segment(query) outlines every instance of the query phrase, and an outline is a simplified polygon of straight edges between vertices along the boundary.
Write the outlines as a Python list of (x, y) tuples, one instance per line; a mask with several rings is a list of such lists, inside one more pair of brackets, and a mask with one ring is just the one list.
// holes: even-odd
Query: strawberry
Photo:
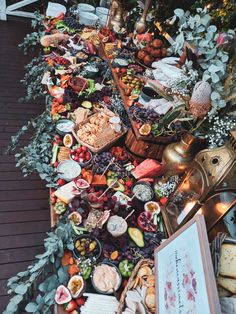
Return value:
[(77, 305), (81, 306), (85, 304), (85, 299), (84, 301), (83, 297), (80, 297), (75, 300), (77, 304)]
[(62, 186), (63, 185), (67, 182), (66, 181), (62, 179), (60, 179), (57, 181), (58, 185)]
[(158, 201), (162, 204), (160, 205), (165, 205), (167, 202), (168, 198), (167, 197), (163, 197)]
[(120, 71), (120, 69), (118, 68), (114, 68), (114, 72), (118, 74)]
[(63, 104), (63, 97), (62, 96), (58, 98), (57, 97), (57, 102), (61, 104), (62, 102)]
[(122, 68), (121, 71), (122, 74), (126, 74), (127, 73), (127, 69), (126, 68)]
[(125, 182), (125, 185), (129, 188), (131, 188), (133, 184), (132, 180), (130, 178), (129, 180)]
[(86, 146), (82, 146), (81, 149), (83, 151), (87, 151), (87, 147)]
[(78, 308), (78, 305), (75, 300), (71, 300), (70, 302), (66, 304), (65, 309), (67, 312), (71, 312), (70, 313)]

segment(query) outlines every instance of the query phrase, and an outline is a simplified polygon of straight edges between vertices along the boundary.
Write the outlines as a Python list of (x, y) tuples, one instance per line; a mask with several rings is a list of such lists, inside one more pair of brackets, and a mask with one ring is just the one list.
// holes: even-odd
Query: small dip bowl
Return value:
[(116, 271), (118, 275), (119, 279), (119, 281), (116, 289), (115, 290), (115, 291), (119, 290), (120, 287), (122, 282), (122, 277), (118, 268), (113, 264), (109, 262), (103, 262), (98, 264), (94, 267), (91, 277), (91, 281), (94, 288), (97, 292), (101, 294), (110, 295), (114, 293), (114, 291), (106, 292), (105, 290), (105, 292), (97, 288), (97, 287), (94, 282), (94, 278), (93, 278), (96, 271), (96, 267), (104, 265), (107, 265), (111, 267), (115, 267), (114, 268)]
[(151, 88), (149, 87), (143, 87), (141, 91), (141, 94), (140, 95), (145, 102), (149, 102), (150, 100), (155, 99), (161, 98), (162, 97)]
[(59, 177), (64, 180), (68, 182), (72, 181), (73, 180), (80, 175), (81, 171), (81, 167), (77, 162), (70, 160), (66, 160), (58, 164), (57, 170)]
[(120, 68), (127, 67), (129, 64), (127, 60), (123, 58), (115, 58), (113, 61), (112, 66), (115, 68), (119, 67)]
[(132, 191), (136, 199), (140, 201), (145, 203), (150, 201), (152, 200), (154, 196), (154, 192), (150, 184), (149, 184), (145, 182), (139, 181), (141, 182), (136, 183), (133, 188)]
[(75, 125), (76, 124), (72, 121), (68, 119), (61, 119), (57, 121), (55, 128), (56, 128), (56, 132), (60, 135), (64, 137), (66, 134), (71, 133)]
[(100, 72), (99, 68), (94, 66), (88, 65), (84, 67), (84, 69), (86, 72), (86, 76), (89, 78), (94, 78), (98, 76), (99, 76)]

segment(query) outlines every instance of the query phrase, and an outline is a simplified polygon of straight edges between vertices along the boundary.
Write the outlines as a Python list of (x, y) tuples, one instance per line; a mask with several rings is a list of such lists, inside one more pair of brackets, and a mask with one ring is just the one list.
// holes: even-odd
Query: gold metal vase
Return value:
[(161, 181), (166, 182), (170, 176), (183, 174), (184, 172), (190, 168), (191, 164), (195, 156), (200, 150), (204, 148), (205, 141), (195, 137), (191, 134), (186, 132), (182, 134), (181, 139), (179, 142), (169, 144), (165, 149), (163, 153), (162, 159), (162, 163), (165, 168), (165, 172), (163, 177)]

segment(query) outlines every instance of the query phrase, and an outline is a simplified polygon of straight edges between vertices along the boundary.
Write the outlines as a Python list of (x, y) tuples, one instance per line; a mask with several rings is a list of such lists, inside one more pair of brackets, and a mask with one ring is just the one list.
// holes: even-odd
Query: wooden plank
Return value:
[(41, 180), (33, 180), (35, 181), (30, 180), (26, 181), (18, 180), (15, 181), (0, 181), (0, 190), (5, 191), (12, 191), (21, 189), (26, 190), (44, 189), (45, 187), (45, 182)]
[(0, 181), (4, 181), (25, 180), (29, 181), (30, 180), (38, 180), (39, 178), (38, 174), (32, 174), (26, 177), (24, 177), (22, 172), (21, 172), (20, 168), (15, 168), (15, 171), (3, 172), (0, 175)]
[(7, 279), (3, 279), (1, 280), (0, 281), (0, 296), (7, 296), (7, 289), (8, 291), (7, 284), (8, 280)]
[(44, 233), (31, 233), (33, 234), (19, 235), (3, 237), (0, 237), (0, 250), (11, 248), (16, 248), (32, 246), (37, 245), (35, 246), (43, 245), (43, 242), (46, 237), (46, 234)]
[(0, 201), (0, 211), (13, 211), (32, 210), (36, 210), (45, 209), (49, 208), (49, 203), (48, 198), (46, 199), (36, 199), (32, 201), (29, 202), (24, 200), (22, 201), (18, 200), (14, 200), (8, 201), (10, 200), (4, 201)]
[(0, 200), (3, 201), (7, 200), (9, 201), (14, 199), (15, 200), (29, 200), (40, 199), (44, 199), (48, 197), (48, 190), (44, 189), (35, 189), (33, 194), (31, 190), (22, 190), (24, 191), (18, 190), (13, 192), (9, 191), (0, 191)]
[(30, 260), (25, 260), (24, 262), (12, 263), (5, 264), (1, 265), (0, 279), (7, 279), (11, 277), (16, 275), (18, 272), (26, 270), (28, 266), (32, 264), (34, 260), (34, 259)]
[(24, 211), (8, 212), (0, 212), (0, 225), (7, 223), (25, 222), (30, 221), (48, 221), (49, 217), (49, 212), (46, 208), (45, 210)]
[(0, 232), (0, 236), (17, 235), (25, 234), (29, 234), (33, 232), (37, 233), (44, 232), (48, 232), (50, 228), (50, 226), (49, 222), (43, 221), (39, 221), (35, 222), (27, 222), (17, 223), (5, 224), (1, 225)]
[(35, 255), (39, 254), (44, 251), (41, 245), (40, 246), (36, 246), (30, 247), (21, 248), (2, 250), (0, 252), (0, 265), (14, 262), (20, 262), (25, 260), (25, 256), (30, 259), (34, 259)]
[(11, 296), (0, 296), (0, 314), (1, 312), (2, 314), (5, 309), (9, 301), (10, 297)]

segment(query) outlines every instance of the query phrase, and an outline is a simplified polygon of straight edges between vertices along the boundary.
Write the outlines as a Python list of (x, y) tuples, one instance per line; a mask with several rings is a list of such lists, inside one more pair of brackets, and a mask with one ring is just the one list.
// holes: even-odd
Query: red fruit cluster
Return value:
[(66, 58), (60, 57), (56, 57), (54, 61), (59, 64), (62, 65), (67, 65), (68, 64), (68, 60), (64, 59)]
[(82, 297), (80, 297), (75, 300), (71, 300), (70, 302), (65, 305), (65, 309), (67, 313), (74, 314), (79, 314), (79, 308), (83, 305), (85, 304), (85, 299)]
[(91, 158), (91, 154), (86, 146), (82, 146), (76, 149), (71, 150), (70, 153), (72, 159), (77, 162), (82, 163), (88, 162)]
[(112, 155), (119, 161), (125, 161), (129, 159), (129, 156), (126, 150), (122, 147), (118, 147), (120, 146), (116, 147), (113, 147), (111, 150)]

